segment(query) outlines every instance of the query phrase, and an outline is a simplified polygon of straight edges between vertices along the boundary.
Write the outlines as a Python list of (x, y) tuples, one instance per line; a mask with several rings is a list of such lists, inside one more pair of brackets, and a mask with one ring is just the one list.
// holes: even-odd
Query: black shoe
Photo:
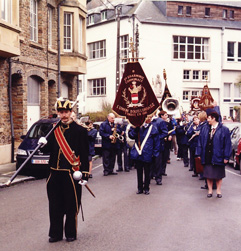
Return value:
[(123, 170), (123, 168), (119, 168), (115, 171), (120, 172), (124, 171)]
[(109, 175), (117, 175), (119, 173), (114, 172), (110, 172)]
[(142, 194), (144, 192), (141, 190), (139, 190), (135, 193), (138, 194)]
[(67, 237), (66, 240), (67, 242), (71, 242), (76, 240), (76, 238), (74, 237)]
[(162, 185), (162, 183), (163, 182), (160, 181), (156, 182), (156, 185)]
[(190, 168), (189, 171), (193, 171), (194, 170)]
[(167, 176), (167, 174), (165, 173), (163, 174), (161, 175), (163, 176)]
[(207, 198), (211, 198), (212, 196), (213, 195), (208, 193), (207, 196)]
[(129, 169), (125, 169), (125, 172), (129, 172), (130, 170)]
[(198, 174), (193, 174), (192, 177), (198, 177)]
[(199, 180), (205, 180), (205, 178), (204, 177), (200, 177)]
[(207, 189), (209, 188), (205, 185), (206, 186), (202, 186), (201, 189)]
[(145, 190), (144, 193), (145, 195), (149, 195), (150, 194), (149, 190)]
[(57, 242), (62, 240), (62, 238), (56, 238), (50, 237), (49, 240), (50, 244), (51, 243)]
[(89, 178), (93, 178), (92, 174), (89, 174)]
[(222, 198), (222, 194), (217, 194), (217, 198)]
[(109, 173), (106, 171), (105, 170), (103, 175), (105, 176), (108, 176)]
[(188, 167), (190, 165), (186, 164), (185, 163), (184, 167)]

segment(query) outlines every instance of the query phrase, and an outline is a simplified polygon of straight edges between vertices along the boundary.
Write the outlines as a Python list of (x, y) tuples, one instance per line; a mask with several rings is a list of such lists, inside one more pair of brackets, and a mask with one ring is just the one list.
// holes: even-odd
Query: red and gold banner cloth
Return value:
[(78, 155), (78, 158), (77, 158), (74, 153), (71, 149), (68, 143), (65, 138), (61, 129), (60, 126), (56, 128), (54, 132), (55, 136), (60, 148), (62, 151), (65, 157), (68, 161), (73, 167), (77, 167), (77, 169), (79, 169), (80, 163), (80, 159)]
[(125, 71), (123, 75), (121, 83), (119, 87), (115, 101), (112, 109), (120, 116), (122, 116), (129, 120), (132, 125), (136, 127), (140, 127), (144, 123), (146, 116), (155, 112), (159, 108), (159, 103), (151, 87), (139, 62), (129, 62), (126, 66)]

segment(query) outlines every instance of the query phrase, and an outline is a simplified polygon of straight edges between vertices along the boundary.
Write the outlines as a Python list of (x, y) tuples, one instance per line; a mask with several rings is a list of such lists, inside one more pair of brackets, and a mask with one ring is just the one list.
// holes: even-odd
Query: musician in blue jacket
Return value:
[(222, 179), (225, 177), (225, 165), (227, 164), (231, 154), (232, 149), (231, 146), (231, 142), (229, 129), (219, 122), (219, 114), (215, 112), (211, 112), (208, 116), (207, 120), (208, 124), (202, 128), (199, 137), (197, 149), (196, 154), (201, 158), (201, 162), (204, 166), (204, 170), (203, 174), (206, 179), (207, 177), (208, 191), (207, 197), (210, 198), (212, 197), (213, 184), (213, 180), (216, 180), (217, 190), (217, 197), (220, 198), (222, 197), (221, 190)]
[[(135, 139), (135, 143), (131, 150), (131, 157), (135, 162), (135, 164), (137, 171), (138, 189), (137, 194), (142, 194), (143, 192), (147, 195), (149, 194), (150, 176), (150, 170), (153, 158), (158, 157), (160, 150), (160, 143), (159, 134), (157, 129), (151, 122), (152, 116), (148, 115), (143, 126), (136, 128), (131, 127), (128, 134), (131, 139)], [(145, 175), (144, 181), (144, 185), (143, 182), (143, 170)]]
[(121, 132), (116, 122), (114, 125), (115, 118), (115, 114), (111, 113), (107, 115), (107, 119), (102, 123), (101, 123), (99, 132), (102, 137), (102, 158), (104, 171), (104, 176), (113, 175), (117, 175), (117, 173), (113, 171), (114, 169), (117, 152), (117, 147), (116, 140), (117, 140), (114, 135), (116, 131), (116, 133), (120, 134)]

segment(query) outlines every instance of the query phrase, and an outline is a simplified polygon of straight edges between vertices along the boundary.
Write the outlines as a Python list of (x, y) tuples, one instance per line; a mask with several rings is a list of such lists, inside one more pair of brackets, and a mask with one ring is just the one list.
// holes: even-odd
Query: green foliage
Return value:
[(94, 122), (101, 121), (107, 120), (106, 119), (108, 114), (112, 112), (112, 108), (111, 104), (107, 103), (108, 102), (103, 102), (102, 105), (102, 111), (92, 112), (87, 113), (82, 115), (83, 116), (89, 116), (90, 120)]

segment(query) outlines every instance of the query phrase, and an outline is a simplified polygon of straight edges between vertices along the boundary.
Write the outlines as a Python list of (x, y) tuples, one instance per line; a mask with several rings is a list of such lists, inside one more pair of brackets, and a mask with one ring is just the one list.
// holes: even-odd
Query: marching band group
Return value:
[[(166, 169), (167, 164), (170, 163), (170, 151), (174, 151), (177, 156), (177, 160), (182, 160), (184, 167), (189, 167), (189, 171), (193, 172), (192, 177), (199, 177), (199, 179), (205, 181), (205, 185), (200, 188), (208, 189), (207, 197), (211, 199), (213, 188), (217, 188), (217, 198), (222, 198), (221, 187), (222, 180), (225, 176), (225, 165), (228, 161), (231, 154), (231, 141), (229, 131), (221, 122), (221, 115), (214, 108), (190, 115), (184, 113), (181, 118), (175, 119), (172, 115), (168, 115), (166, 111), (161, 110), (157, 116), (152, 115), (148, 115), (144, 124), (140, 127), (132, 127), (126, 132), (127, 127), (123, 122), (115, 124), (115, 115), (112, 113), (109, 114), (106, 121), (101, 124), (100, 129), (100, 134), (102, 138), (104, 176), (111, 175), (117, 175), (118, 172), (123, 170), (121, 159), (124, 152), (124, 170), (128, 172), (133, 166), (137, 169), (137, 194), (150, 194), (150, 184), (151, 178), (155, 180), (157, 185), (162, 185), (162, 177), (167, 176)], [(115, 144), (110, 143), (115, 134), (120, 135), (125, 139), (120, 142), (117, 137)], [(118, 154), (118, 167), (117, 172), (114, 171), (115, 161)], [(134, 144), (128, 144), (128, 138), (134, 140)], [(202, 170), (197, 170), (197, 165), (201, 165)], [(214, 134), (212, 128), (216, 128)]]

